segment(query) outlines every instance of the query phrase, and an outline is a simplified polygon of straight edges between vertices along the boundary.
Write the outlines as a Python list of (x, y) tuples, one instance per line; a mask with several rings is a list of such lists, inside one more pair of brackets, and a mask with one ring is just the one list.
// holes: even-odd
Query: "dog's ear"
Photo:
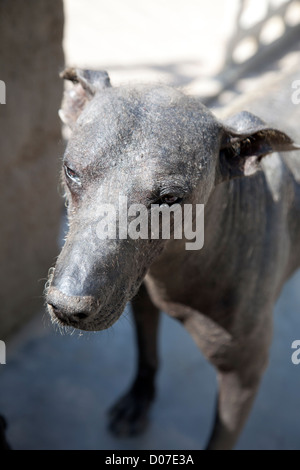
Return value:
[(80, 70), (82, 69), (66, 68), (60, 75), (61, 78), (71, 81), (73, 85), (72, 88), (65, 91), (61, 109), (59, 111), (59, 115), (63, 123), (72, 128), (72, 127), (89, 100), (90, 101), (97, 92), (103, 90), (104, 88), (111, 87), (110, 79), (106, 71)]
[(295, 145), (291, 138), (285, 133), (276, 129), (268, 127), (261, 119), (249, 112), (243, 111), (225, 122), (223, 128), (223, 136), (220, 151), (219, 169), (217, 177), (218, 182), (238, 177), (253, 175), (259, 168), (259, 164), (262, 158), (267, 155), (274, 152), (284, 152), (288, 151), (299, 150), (299, 146)]

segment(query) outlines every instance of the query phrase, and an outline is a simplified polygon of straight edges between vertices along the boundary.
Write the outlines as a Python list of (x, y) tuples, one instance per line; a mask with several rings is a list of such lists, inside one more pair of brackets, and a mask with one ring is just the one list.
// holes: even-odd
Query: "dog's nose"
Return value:
[(82, 311), (70, 314), (66, 309), (62, 308), (58, 308), (56, 304), (49, 302), (48, 301), (48, 306), (52, 307), (52, 311), (57, 318), (63, 322), (68, 323), (69, 321), (73, 322), (77, 322), (80, 320), (86, 319), (89, 315), (87, 312), (82, 312)]
[(47, 303), (50, 308), (51, 312), (60, 320), (65, 323), (75, 323), (84, 320), (91, 316), (99, 308), (99, 304), (95, 298), (91, 296), (70, 296), (65, 294), (61, 291), (55, 287), (51, 287), (47, 295), (46, 299)]

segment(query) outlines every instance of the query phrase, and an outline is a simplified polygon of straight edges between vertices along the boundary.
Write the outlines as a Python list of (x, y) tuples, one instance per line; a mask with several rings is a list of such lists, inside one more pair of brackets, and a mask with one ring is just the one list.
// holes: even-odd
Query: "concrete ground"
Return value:
[[(158, 395), (152, 411), (149, 429), (141, 437), (117, 439), (107, 431), (107, 410), (129, 384), (134, 372), (135, 351), (131, 318), (129, 308), (110, 330), (98, 333), (63, 335), (54, 329), (44, 312), (37, 316), (7, 347), (7, 364), (1, 366), (0, 410), (4, 413), (9, 423), (8, 437), (14, 449), (96, 449), (115, 450), (130, 449), (167, 449), (198, 449), (204, 446), (212, 423), (216, 389), (215, 372), (202, 356), (185, 330), (173, 320), (163, 315), (160, 336), (161, 369), (158, 378)], [(300, 340), (300, 270), (287, 284), (275, 309), (274, 337), (269, 366), (264, 378), (250, 417), (237, 445), (236, 449), (300, 449), (300, 418), (299, 409), (300, 365), (294, 365), (291, 360), (292, 352), (291, 345), (294, 340)]]
[[(134, 449), (198, 449), (204, 446), (212, 423), (216, 393), (215, 371), (204, 359), (187, 333), (175, 322), (163, 315), (160, 336), (161, 367), (158, 378), (158, 395), (152, 411), (150, 426), (143, 436), (118, 440), (107, 431), (107, 410), (128, 386), (134, 374), (135, 354), (131, 316), (129, 307), (115, 326), (105, 332), (63, 335), (51, 325), (46, 312), (41, 312), (7, 344), (7, 364), (0, 366), (0, 411), (9, 420), (8, 439), (14, 449), (103, 449), (109, 450)], [(215, 87), (213, 77), (221, 69), (228, 39), (232, 31), (237, 5), (236, 1), (212, 0), (211, 2), (154, 0), (150, 3), (134, 0), (104, 2), (99, 0), (65, 0), (66, 27), (64, 44), (67, 64), (109, 70), (113, 82), (157, 80), (183, 86), (187, 92), (208, 93)], [(292, 363), (292, 342), (300, 339), (300, 271), (287, 283), (275, 309), (274, 338), (269, 365), (249, 419), (237, 445), (236, 449), (300, 449), (300, 419), (299, 406), (300, 366)]]

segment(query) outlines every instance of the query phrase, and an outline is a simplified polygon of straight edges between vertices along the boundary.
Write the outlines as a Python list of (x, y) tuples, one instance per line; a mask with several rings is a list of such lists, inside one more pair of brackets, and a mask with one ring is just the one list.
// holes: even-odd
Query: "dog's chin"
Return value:
[(60, 317), (55, 313), (55, 309), (51, 306), (48, 305), (48, 310), (52, 323), (57, 326), (64, 329), (76, 329), (86, 331), (100, 331), (105, 330), (109, 328), (119, 319), (125, 308), (126, 303), (125, 301), (121, 308), (116, 309), (105, 312), (101, 311), (96, 314), (91, 316), (92, 318), (83, 319), (79, 320), (74, 320)]

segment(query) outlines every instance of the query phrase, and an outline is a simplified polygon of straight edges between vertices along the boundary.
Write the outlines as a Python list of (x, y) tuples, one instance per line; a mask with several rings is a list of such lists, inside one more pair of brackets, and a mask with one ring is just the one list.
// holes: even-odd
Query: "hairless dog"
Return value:
[[(300, 159), (297, 153), (281, 154), (299, 149), (287, 134), (270, 126), (250, 112), (242, 111), (222, 123), (197, 99), (165, 85), (145, 85), (112, 87), (107, 72), (67, 69), (62, 76), (74, 83), (67, 95), (60, 115), (72, 132), (63, 159), (62, 178), (68, 205), (69, 233), (48, 282), (46, 299), (52, 320), (60, 325), (86, 330), (102, 330), (111, 326), (121, 315), (127, 302), (131, 300), (136, 327), (138, 354), (137, 375), (130, 389), (111, 410), (110, 427), (116, 434), (136, 434), (145, 428), (150, 405), (155, 395), (155, 377), (158, 365), (157, 338), (160, 310), (180, 321), (189, 332), (207, 359), (216, 368), (219, 386), (216, 415), (207, 449), (232, 449), (248, 415), (268, 360), (268, 353), (272, 336), (272, 309), (284, 283), (300, 265)], [(122, 215), (118, 207), (120, 194), (125, 196), (128, 205), (138, 204), (146, 207), (149, 215), (153, 204), (166, 207), (205, 204), (204, 247), (199, 250), (187, 250), (185, 237), (169, 239), (146, 237), (108, 239), (97, 235), (101, 205), (105, 203), (115, 208), (118, 220)]]

